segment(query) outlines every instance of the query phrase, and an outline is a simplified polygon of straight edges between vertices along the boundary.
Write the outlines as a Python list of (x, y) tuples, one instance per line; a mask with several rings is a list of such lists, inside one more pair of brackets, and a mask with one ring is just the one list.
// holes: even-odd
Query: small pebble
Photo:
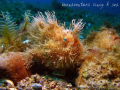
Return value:
[(36, 90), (42, 90), (42, 85), (37, 83), (35, 83), (31, 85), (32, 88)]
[(70, 83), (69, 84), (68, 83), (66, 87), (68, 88), (71, 88), (72, 86), (72, 84)]
[(51, 89), (54, 89), (56, 85), (55, 81), (51, 81), (53, 82), (50, 82), (50, 85)]
[(18, 90), (15, 88), (8, 88), (11, 90)]
[(67, 83), (66, 81), (62, 80), (58, 80), (54, 81), (52, 78), (48, 77), (48, 79), (44, 78), (46, 77), (44, 76), (41, 77), (40, 75), (36, 74), (35, 75), (31, 75), (31, 77), (27, 77), (24, 79), (18, 82), (17, 81), (17, 86), (14, 86), (14, 82), (13, 84), (11, 80), (6, 81), (6, 84), (5, 82), (4, 84), (5, 81), (3, 82), (1, 88), (0, 86), (0, 90), (10, 90), (8, 89), (13, 90), (78, 90), (74, 88), (76, 87), (73, 88), (71, 83)]
[(25, 81), (29, 81), (29, 77), (24, 78), (27, 80)]
[(49, 83), (50, 82), (54, 80), (52, 78), (48, 78)]
[(21, 88), (25, 88), (25, 84), (21, 84), (20, 86)]

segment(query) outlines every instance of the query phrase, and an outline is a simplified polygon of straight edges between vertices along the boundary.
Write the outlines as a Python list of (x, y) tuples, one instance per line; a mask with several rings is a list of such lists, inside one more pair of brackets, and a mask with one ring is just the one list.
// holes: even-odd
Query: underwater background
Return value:
[(0, 0), (0, 90), (61, 90), (120, 90), (120, 0)]
[(56, 16), (59, 21), (60, 19), (60, 22), (66, 22), (66, 26), (69, 26), (69, 24), (72, 20), (73, 19), (83, 19), (83, 20), (86, 24), (84, 28), (84, 36), (83, 34), (82, 38), (85, 38), (88, 33), (92, 30), (95, 30), (102, 26), (112, 27), (116, 29), (118, 32), (119, 34), (119, 28), (120, 22), (119, 18), (120, 12), (120, 1), (118, 0), (98, 0), (99, 1), (93, 0), (70, 0), (72, 1), (66, 0), (43, 0), (45, 1), (39, 0), (1, 0), (0, 3), (1, 5), (0, 10), (3, 11), (8, 11), (14, 18), (18, 25), (21, 23), (19, 22), (23, 20), (22, 15), (27, 10), (31, 10), (31, 12), (34, 16), (38, 11), (44, 12), (45, 11), (54, 11), (56, 12)]

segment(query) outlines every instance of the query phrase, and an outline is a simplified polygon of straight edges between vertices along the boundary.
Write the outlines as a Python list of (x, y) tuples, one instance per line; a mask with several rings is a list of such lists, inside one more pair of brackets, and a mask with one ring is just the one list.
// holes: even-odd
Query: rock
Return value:
[(42, 90), (42, 85), (37, 83), (35, 83), (31, 85), (32, 88), (36, 90)]

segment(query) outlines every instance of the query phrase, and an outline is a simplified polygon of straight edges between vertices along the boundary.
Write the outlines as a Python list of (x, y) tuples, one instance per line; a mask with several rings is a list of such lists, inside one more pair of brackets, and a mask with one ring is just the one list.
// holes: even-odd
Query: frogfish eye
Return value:
[(66, 41), (68, 40), (65, 38), (63, 38), (64, 43)]

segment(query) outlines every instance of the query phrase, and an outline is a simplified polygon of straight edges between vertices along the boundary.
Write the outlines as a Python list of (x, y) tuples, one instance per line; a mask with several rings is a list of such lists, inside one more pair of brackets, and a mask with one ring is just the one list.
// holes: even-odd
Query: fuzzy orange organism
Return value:
[(86, 40), (84, 40), (84, 42), (87, 46), (89, 48), (100, 48), (108, 50), (112, 50), (112, 47), (117, 44), (120, 44), (120, 36), (119, 38), (118, 34), (115, 33), (115, 30), (106, 28), (107, 27), (101, 27), (101, 31), (97, 32), (94, 32), (88, 36)]
[(82, 63), (81, 56), (82, 58), (83, 47), (79, 40), (78, 35), (76, 35), (80, 33), (79, 31), (83, 28), (84, 24), (83, 25), (82, 20), (79, 20), (76, 24), (74, 19), (72, 22), (72, 24), (74, 28), (69, 29), (65, 29), (65, 27), (63, 26), (58, 25), (56, 17), (54, 12), (50, 13), (51, 12), (45, 12), (46, 16), (46, 18), (40, 11), (37, 17), (34, 17), (34, 19), (31, 25), (31, 29), (29, 31), (31, 43), (33, 44), (32, 47), (35, 48), (31, 52), (33, 55), (34, 56), (38, 58), (38, 62), (45, 65), (45, 66), (50, 68), (51, 69), (56, 70), (54, 69), (62, 70), (66, 70), (67, 68), (71, 68), (71, 70), (74, 66), (75, 68), (78, 64)]
[(4, 53), (0, 55), (0, 78), (4, 78), (2, 77), (7, 78), (8, 78), (14, 81), (15, 83), (28, 76), (29, 76), (30, 72), (29, 74), (29, 71), (27, 71), (25, 65), (24, 67), (23, 56), (20, 54), (22, 53), (16, 52), (10, 52), (6, 54)]

